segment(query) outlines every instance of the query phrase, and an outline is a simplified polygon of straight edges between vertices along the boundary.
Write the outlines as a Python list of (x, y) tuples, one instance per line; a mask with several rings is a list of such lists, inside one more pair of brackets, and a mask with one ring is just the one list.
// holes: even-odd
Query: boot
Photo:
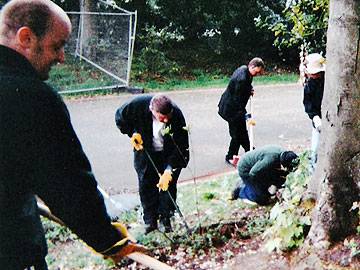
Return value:
[(232, 191), (230, 200), (237, 200), (239, 197), (240, 189), (241, 188), (237, 186), (233, 191)]
[(166, 217), (168, 218), (161, 218), (161, 221), (160, 221), (164, 228), (164, 232), (167, 233), (172, 232), (171, 221), (170, 223), (170, 218)]
[(148, 224), (145, 224), (145, 235), (153, 231), (158, 229), (157, 222), (152, 222)]
[(237, 183), (236, 184), (236, 185), (231, 194), (231, 196), (230, 200), (236, 200), (238, 199), (240, 195), (240, 191), (244, 186), (243, 180), (240, 178), (242, 177), (240, 177)]

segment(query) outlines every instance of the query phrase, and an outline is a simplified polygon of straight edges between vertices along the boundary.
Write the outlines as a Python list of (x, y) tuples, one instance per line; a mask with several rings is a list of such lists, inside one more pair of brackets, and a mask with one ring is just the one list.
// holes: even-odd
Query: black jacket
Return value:
[[(136, 132), (141, 134), (144, 148), (149, 152), (153, 152), (152, 140), (153, 136), (152, 127), (152, 113), (149, 108), (150, 102), (152, 96), (146, 95), (141, 95), (126, 103), (116, 110), (115, 121), (117, 126), (123, 134), (126, 134), (130, 137)], [(186, 129), (186, 123), (183, 115), (180, 109), (174, 104), (173, 105), (174, 109), (170, 121), (164, 126), (170, 128), (170, 132), (164, 135), (164, 148), (163, 152), (166, 165), (170, 165), (173, 169), (186, 167), (189, 160), (189, 152), (188, 133)], [(134, 151), (134, 166), (139, 176), (143, 175), (150, 164), (144, 151)]]
[(321, 113), (321, 107), (324, 90), (324, 73), (320, 78), (316, 79), (309, 78), (306, 82), (304, 88), (303, 104), (304, 104), (305, 111), (308, 115), (310, 119), (314, 119), (312, 118), (317, 115), (321, 118), (322, 118)]
[(108, 248), (120, 239), (120, 235), (111, 225), (111, 221), (106, 212), (103, 198), (97, 189), (97, 183), (92, 173), (89, 162), (73, 129), (67, 109), (60, 96), (38, 77), (37, 73), (25, 57), (4, 46), (0, 46), (0, 269), (6, 263), (14, 262), (26, 266), (33, 264), (33, 261), (43, 258), (47, 252), (45, 239), (35, 199), (36, 194), (44, 201), (54, 214), (64, 221), (78, 236), (95, 249), (100, 251)]
[(252, 86), (252, 77), (246, 65), (244, 65), (235, 70), (235, 71), (232, 75), (229, 83), (226, 90), (222, 95), (220, 101), (218, 105), (219, 110), (218, 113), (224, 120), (228, 121), (236, 121), (243, 118), (243, 120), (246, 113), (246, 105), (251, 94)]

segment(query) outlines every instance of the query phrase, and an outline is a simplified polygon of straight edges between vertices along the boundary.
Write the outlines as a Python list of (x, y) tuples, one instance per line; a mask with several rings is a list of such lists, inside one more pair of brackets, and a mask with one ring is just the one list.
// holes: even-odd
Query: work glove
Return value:
[(314, 116), (312, 120), (313, 122), (313, 124), (316, 130), (319, 132), (321, 131), (321, 118), (317, 115), (315, 116)]
[(133, 133), (133, 134), (130, 140), (131, 144), (137, 152), (138, 151), (143, 150), (143, 141), (141, 135), (142, 134), (137, 133)]
[(277, 190), (277, 187), (275, 185), (271, 185), (268, 189), (268, 191), (271, 195), (275, 195)]
[(250, 126), (250, 125), (254, 126), (256, 125), (256, 121), (253, 119), (251, 114), (250, 113), (246, 113), (248, 114), (245, 114), (245, 119), (248, 125)]
[(163, 174), (161, 176), (157, 185), (157, 187), (160, 189), (158, 190), (166, 191), (168, 190), (169, 184), (172, 179), (172, 174), (170, 170), (165, 170)]
[(116, 222), (112, 223), (112, 224), (121, 234), (121, 235), (125, 237), (123, 238), (112, 246), (106, 250), (99, 252), (103, 255), (105, 259), (109, 258), (111, 259), (116, 263), (120, 262), (122, 258), (123, 258), (131, 253), (136, 252), (145, 252), (146, 248), (143, 246), (135, 243), (136, 241), (128, 232), (126, 228), (123, 224)]

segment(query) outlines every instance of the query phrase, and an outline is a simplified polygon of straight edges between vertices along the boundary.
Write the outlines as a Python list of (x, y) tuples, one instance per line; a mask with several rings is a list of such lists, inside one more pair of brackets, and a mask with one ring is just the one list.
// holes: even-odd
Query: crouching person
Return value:
[(246, 153), (239, 161), (237, 167), (240, 179), (232, 193), (232, 200), (240, 198), (251, 204), (266, 205), (271, 203), (271, 196), (275, 194), (276, 190), (284, 184), (287, 174), (293, 170), (298, 165), (298, 157), (294, 152), (283, 150), (280, 146), (270, 145), (269, 146), (265, 146)]

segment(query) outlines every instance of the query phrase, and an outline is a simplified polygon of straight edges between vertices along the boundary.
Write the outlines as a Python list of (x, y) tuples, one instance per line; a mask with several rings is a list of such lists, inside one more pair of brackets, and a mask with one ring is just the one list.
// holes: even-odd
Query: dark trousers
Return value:
[[(27, 263), (21, 262), (20, 258), (9, 259), (1, 258), (0, 261), (0, 269), (3, 270), (48, 270), (47, 264), (45, 260), (45, 257), (44, 259), (40, 259), (36, 261), (31, 263)], [(30, 265), (31, 266), (27, 266), (25, 265)]]
[(34, 265), (33, 267), (29, 267), (25, 269), (27, 270), (48, 270), (47, 264), (45, 260), (44, 258), (44, 260), (40, 262), (36, 265)]
[(250, 144), (245, 118), (241, 118), (234, 121), (230, 121), (228, 122), (229, 128), (229, 132), (231, 139), (227, 155), (226, 156), (227, 159), (232, 159), (234, 155), (238, 155), (238, 153), (240, 146), (242, 146), (246, 152), (250, 150)]
[(240, 195), (239, 197), (244, 199), (248, 199), (257, 203), (260, 205), (264, 205), (268, 204), (271, 195), (268, 191), (269, 186), (270, 188), (271, 183), (268, 182), (266, 178), (258, 178), (252, 179), (243, 176), (241, 178), (244, 184), (240, 191)]
[[(172, 214), (174, 212), (175, 208), (169, 196), (169, 192), (174, 200), (176, 200), (177, 186), (176, 188), (177, 180), (181, 171), (177, 170), (172, 174), (173, 179), (170, 183), (168, 191), (170, 192), (164, 191), (159, 191), (158, 187), (156, 186), (159, 180), (158, 174), (154, 168), (150, 161), (148, 161), (148, 166), (143, 178), (139, 178), (139, 189), (140, 199), (143, 209), (143, 217), (145, 224), (152, 225), (158, 224), (157, 223), (158, 218), (164, 219), (169, 218)], [(157, 152), (153, 153), (149, 153), (156, 166), (160, 174), (164, 173), (165, 166), (163, 157), (162, 152)]]

